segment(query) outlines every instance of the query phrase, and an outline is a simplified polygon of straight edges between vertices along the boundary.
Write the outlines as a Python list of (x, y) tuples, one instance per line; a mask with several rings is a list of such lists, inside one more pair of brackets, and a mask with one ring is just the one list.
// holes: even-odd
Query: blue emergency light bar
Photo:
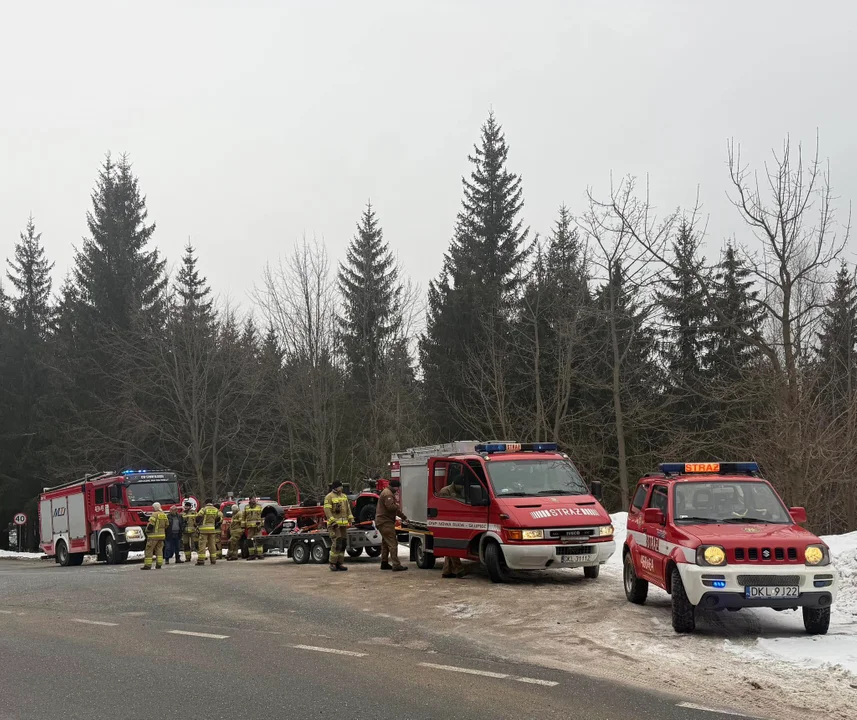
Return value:
[(122, 475), (139, 474), (144, 474), (150, 471), (147, 470), (125, 470), (121, 472)]
[(661, 472), (668, 475), (683, 474), (730, 474), (745, 473), (754, 474), (760, 472), (758, 463), (754, 462), (702, 462), (698, 463), (663, 463), (659, 465)]
[(551, 443), (542, 442), (538, 443), (489, 443), (477, 444), (475, 448), (475, 452), (488, 454), (499, 453), (530, 452), (556, 452), (558, 449), (558, 443)]

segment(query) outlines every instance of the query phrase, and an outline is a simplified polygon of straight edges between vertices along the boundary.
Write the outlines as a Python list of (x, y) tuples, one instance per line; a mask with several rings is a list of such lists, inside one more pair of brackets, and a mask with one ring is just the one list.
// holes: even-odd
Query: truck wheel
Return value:
[(417, 568), (430, 570), (434, 568), (436, 561), (435, 554), (426, 552), (423, 541), (416, 537), (413, 542), (414, 546), (414, 552)]
[(129, 552), (128, 550), (122, 550), (118, 552), (118, 558), (117, 563), (122, 564), (126, 563), (128, 558)]
[(310, 558), (310, 551), (306, 543), (302, 541), (298, 541), (292, 548), (292, 560), (297, 564), (305, 564), (309, 562)]
[(672, 624), (676, 633), (690, 633), (694, 631), (695, 627), (695, 607), (690, 602), (686, 594), (678, 568), (673, 568), (671, 579), (672, 611)]
[(119, 563), (119, 552), (117, 544), (115, 540), (112, 536), (107, 535), (102, 545), (102, 550), (105, 560), (108, 565), (114, 565)]
[(589, 579), (594, 579), (598, 578), (600, 571), (600, 565), (593, 566), (586, 566), (583, 568), (584, 572), (584, 576)]
[(364, 548), (366, 553), (369, 557), (374, 558), (379, 557), (381, 553), (381, 547), (373, 546), (368, 546)]
[(510, 573), (504, 559), (502, 551), (497, 543), (492, 541), (487, 544), (485, 548), (485, 562), (490, 579), (495, 583), (500, 583), (507, 582), (510, 577)]
[(827, 633), (829, 627), (831, 611), (830, 607), (818, 608), (803, 607), (802, 610), (805, 629), (808, 634), (815, 635), (823, 635)]
[(623, 577), (623, 584), (627, 600), (635, 604), (641, 605), (645, 603), (648, 591), (648, 582), (637, 578), (634, 567), (633, 559), (630, 552), (626, 552), (624, 560)]
[(346, 551), (348, 555), (352, 558), (356, 558), (360, 556), (363, 552), (363, 548), (348, 548)]
[(313, 562), (319, 564), (327, 564), (329, 561), (329, 557), (330, 551), (323, 541), (317, 541), (312, 544), (311, 551), (311, 557)]
[(358, 522), (360, 523), (374, 521), (376, 514), (376, 502), (369, 502), (362, 507), (358, 515)]
[(55, 554), (57, 563), (63, 567), (67, 567), (71, 565), (71, 558), (66, 544), (63, 540), (56, 542)]
[(70, 555), (70, 566), (78, 566), (82, 565), (84, 558), (84, 553), (74, 553)]

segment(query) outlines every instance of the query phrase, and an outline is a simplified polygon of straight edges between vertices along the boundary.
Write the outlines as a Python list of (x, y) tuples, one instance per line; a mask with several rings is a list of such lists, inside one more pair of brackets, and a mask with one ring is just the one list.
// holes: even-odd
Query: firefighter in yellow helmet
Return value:
[(248, 560), (262, 559), (264, 552), (264, 542), (261, 535), (262, 519), (261, 515), (262, 509), (258, 503), (255, 495), (251, 495), (249, 503), (244, 510), (244, 521), (245, 531), (248, 541)]
[(163, 564), (163, 558), (164, 544), (168, 522), (167, 514), (163, 512), (160, 503), (155, 502), (146, 529), (146, 534), (147, 540), (145, 548), (143, 570), (150, 570), (152, 566), (153, 554), (156, 560), (155, 569), (160, 569)]
[(233, 504), (231, 520), (229, 526), (229, 543), (227, 560), (230, 561), (238, 560), (240, 552), (242, 538), (244, 534), (244, 512), (239, 510), (238, 504)]
[(197, 523), (199, 530), (198, 552), (197, 565), (205, 565), (205, 551), (208, 549), (210, 563), (215, 565), (217, 558), (217, 537), (220, 532), (220, 524), (223, 518), (222, 513), (214, 506), (213, 501), (209, 499), (204, 506), (197, 514)]
[(182, 538), (182, 544), (186, 562), (190, 562), (192, 558), (192, 552), (197, 543), (197, 515), (193, 510), (193, 503), (189, 500), (184, 500), (184, 515), (185, 523)]
[(331, 545), (329, 559), (331, 571), (345, 571), (349, 569), (343, 565), (347, 545), (348, 529), (350, 524), (354, 522), (349, 498), (343, 493), (343, 483), (335, 480), (331, 487), (331, 492), (324, 498), (324, 510), (327, 521)]

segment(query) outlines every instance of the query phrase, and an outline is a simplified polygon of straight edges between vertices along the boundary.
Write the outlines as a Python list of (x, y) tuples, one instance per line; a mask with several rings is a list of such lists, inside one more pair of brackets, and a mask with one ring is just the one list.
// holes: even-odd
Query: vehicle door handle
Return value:
[(437, 508), (428, 508), (427, 511), (427, 517), (433, 517), (431, 518), (437, 517), (438, 513), (438, 512)]

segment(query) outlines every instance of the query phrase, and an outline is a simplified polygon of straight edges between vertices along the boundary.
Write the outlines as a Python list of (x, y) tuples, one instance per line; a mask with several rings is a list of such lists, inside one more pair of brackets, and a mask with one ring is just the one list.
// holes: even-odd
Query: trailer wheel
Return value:
[(381, 547), (373, 546), (366, 546), (365, 549), (366, 553), (369, 557), (374, 558), (379, 557), (381, 553)]
[(417, 567), (423, 569), (430, 570), (434, 568), (436, 561), (434, 554), (426, 552), (423, 541), (416, 537), (413, 542), (414, 555)]
[(297, 564), (305, 564), (309, 562), (310, 558), (310, 551), (305, 541), (297, 541), (292, 548), (292, 560)]
[(63, 567), (69, 567), (72, 563), (70, 554), (68, 550), (68, 547), (64, 541), (61, 540), (56, 543), (55, 551), (56, 557), (56, 562)]
[(503, 556), (502, 551), (496, 542), (490, 540), (485, 547), (485, 562), (490, 579), (495, 583), (503, 583), (508, 581), (510, 576), (510, 572)]
[(327, 564), (329, 560), (330, 551), (323, 541), (317, 541), (312, 544), (311, 551), (312, 562), (319, 564)]
[(108, 565), (112, 565), (119, 564), (121, 561), (119, 555), (120, 555), (116, 541), (112, 536), (105, 534), (105, 538), (102, 543), (102, 552), (105, 560)]
[(376, 516), (376, 502), (367, 502), (360, 510), (358, 514), (358, 522), (361, 523), (374, 521)]
[(363, 548), (347, 548), (346, 553), (352, 558), (356, 558), (360, 556), (363, 552)]

